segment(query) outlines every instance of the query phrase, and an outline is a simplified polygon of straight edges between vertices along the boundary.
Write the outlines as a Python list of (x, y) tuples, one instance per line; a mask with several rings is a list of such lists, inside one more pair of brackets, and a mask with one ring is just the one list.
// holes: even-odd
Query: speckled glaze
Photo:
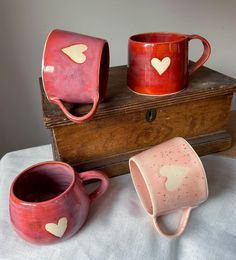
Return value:
[[(11, 221), (15, 230), (21, 237), (29, 242), (39, 244), (51, 244), (68, 238), (74, 234), (79, 230), (86, 220), (91, 202), (102, 195), (106, 190), (108, 186), (108, 177), (99, 171), (90, 171), (76, 174), (72, 167), (65, 163), (59, 162), (45, 162), (34, 165), (17, 176), (11, 186), (10, 193), (10, 199), (9, 208)], [(87, 195), (83, 182), (92, 179), (96, 179), (101, 180), (101, 185), (93, 192)]]
[[(58, 105), (69, 119), (76, 123), (80, 123), (92, 117), (96, 111), (99, 102), (103, 99), (105, 95), (108, 76), (109, 62), (109, 48), (106, 40), (71, 32), (60, 30), (54, 30), (49, 34), (45, 44), (42, 62), (42, 74), (43, 84), (47, 97), (50, 102)], [(71, 114), (64, 105), (62, 101), (73, 103), (94, 103), (89, 113), (83, 116), (76, 116)]]
[[(177, 237), (183, 232), (186, 226), (191, 209), (198, 206), (198, 205), (206, 200), (208, 196), (208, 186), (205, 171), (201, 162), (197, 154), (186, 140), (180, 137), (176, 137), (141, 153), (132, 157), (129, 162), (130, 171), (135, 188), (144, 208), (152, 217), (157, 231), (164, 235), (171, 237)], [(161, 216), (175, 211), (179, 209), (183, 209), (183, 213), (178, 229), (173, 233), (167, 233), (160, 228), (158, 220), (160, 215)]]
[[(164, 95), (178, 92), (184, 89), (187, 85), (190, 75), (205, 63), (210, 54), (211, 50), (209, 42), (204, 38), (198, 35), (187, 35), (175, 33), (155, 32), (151, 33), (147, 33), (130, 36), (128, 43), (128, 69), (127, 82), (130, 89), (135, 92), (142, 95)], [(193, 39), (198, 39), (203, 43), (204, 51), (200, 59), (190, 68), (188, 64), (188, 42)]]

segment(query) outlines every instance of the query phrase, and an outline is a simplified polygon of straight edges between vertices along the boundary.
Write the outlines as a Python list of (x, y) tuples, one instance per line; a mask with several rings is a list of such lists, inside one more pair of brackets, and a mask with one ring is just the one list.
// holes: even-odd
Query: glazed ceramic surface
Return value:
[[(186, 87), (190, 75), (205, 63), (209, 56), (211, 50), (209, 42), (204, 38), (198, 35), (188, 35), (173, 33), (161, 33), (156, 32), (152, 33), (148, 33), (131, 36), (128, 43), (128, 74), (127, 79), (128, 87), (133, 91), (139, 94), (148, 95), (159, 95), (175, 93), (180, 91)], [(204, 51), (200, 59), (190, 68), (188, 64), (188, 42), (193, 39), (198, 39), (203, 43)]]
[[(158, 145), (135, 156), (130, 159), (129, 163), (132, 179), (136, 190), (144, 208), (153, 218), (155, 226), (160, 233), (172, 237), (180, 235), (184, 231), (191, 209), (198, 206), (198, 205), (206, 200), (208, 196), (208, 188), (206, 176), (203, 166), (197, 154), (185, 139), (177, 137)], [(165, 233), (160, 227), (158, 217), (177, 210), (179, 209), (183, 209), (183, 214), (178, 228), (173, 234)]]
[[(59, 30), (53, 30), (48, 36), (45, 44), (42, 63), (42, 76), (44, 88), (49, 101), (60, 106), (60, 107), (68, 118), (76, 123), (82, 122), (90, 118), (96, 111), (99, 100), (103, 99), (105, 94), (108, 76), (109, 62), (109, 49), (107, 41), (102, 39), (97, 38), (76, 33)], [(70, 114), (64, 105), (62, 101), (73, 103), (93, 103), (93, 106), (91, 110), (87, 115), (79, 117)]]
[[(44, 162), (33, 166), (25, 170), (16, 178), (12, 184), (10, 192), (10, 217), (14, 228), (19, 235), (24, 239), (30, 242), (40, 244), (48, 244), (58, 242), (71, 236), (79, 230), (86, 220), (91, 202), (102, 195), (106, 190), (108, 186), (108, 177), (103, 174), (99, 171), (90, 171), (76, 174), (71, 166), (60, 162)], [(83, 182), (92, 179), (98, 179), (102, 181), (100, 185), (92, 194), (87, 194)]]

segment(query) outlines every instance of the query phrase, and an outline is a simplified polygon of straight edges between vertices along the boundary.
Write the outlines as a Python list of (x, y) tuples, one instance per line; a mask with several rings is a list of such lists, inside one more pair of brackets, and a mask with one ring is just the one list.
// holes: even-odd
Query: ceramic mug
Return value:
[[(127, 83), (129, 88), (136, 93), (144, 95), (157, 95), (170, 94), (178, 92), (185, 88), (189, 80), (189, 76), (205, 63), (210, 55), (211, 49), (209, 42), (204, 38), (198, 35), (189, 35), (174, 33), (155, 32), (151, 33), (147, 33), (134, 35), (129, 38), (128, 45), (128, 68)], [(203, 44), (204, 50), (200, 59), (193, 65), (188, 66), (188, 42), (193, 39), (199, 39)]]
[[(108, 177), (99, 171), (89, 171), (76, 174), (72, 167), (65, 163), (51, 161), (37, 164), (28, 168), (16, 177), (11, 186), (10, 193), (10, 201), (9, 208), (11, 221), (16, 232), (24, 239), (32, 243), (41, 244), (48, 244), (57, 242), (68, 238), (74, 234), (79, 230), (86, 220), (91, 202), (101, 196), (106, 190), (108, 186)], [(97, 179), (101, 181), (100, 185), (96, 190), (89, 194), (85, 190), (83, 182), (91, 179)]]
[[(80, 123), (91, 118), (97, 110), (98, 104), (105, 96), (107, 82), (108, 78), (109, 60), (109, 48), (106, 40), (71, 32), (60, 30), (53, 30), (48, 36), (44, 47), (42, 63), (42, 76), (43, 86), (47, 97), (50, 102), (58, 105), (64, 113), (67, 118), (76, 123)], [(72, 115), (67, 109), (62, 101), (72, 103), (93, 103), (91, 110), (86, 115), (80, 116)]]
[[(132, 157), (129, 161), (129, 165), (133, 183), (140, 200), (147, 213), (152, 217), (155, 228), (161, 234), (172, 238), (180, 235), (185, 230), (191, 210), (207, 199), (208, 195), (208, 188), (206, 176), (202, 163), (197, 154), (186, 140), (179, 137), (177, 137), (155, 146), (150, 149)], [(171, 233), (163, 229), (160, 224), (160, 217), (169, 213), (179, 210), (182, 209), (182, 216), (179, 225), (175, 231)]]

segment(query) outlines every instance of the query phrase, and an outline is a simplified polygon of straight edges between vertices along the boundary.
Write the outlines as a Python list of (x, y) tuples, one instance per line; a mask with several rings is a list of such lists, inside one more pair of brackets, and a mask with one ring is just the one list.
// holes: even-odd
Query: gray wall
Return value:
[[(49, 143), (50, 137), (42, 122), (42, 117), (38, 79), (40, 75), (41, 60), (43, 45), (48, 32), (54, 28), (59, 28), (104, 38), (109, 41), (111, 53), (111, 66), (127, 64), (127, 39), (130, 35), (141, 32), (154, 31), (173, 31), (191, 34), (199, 34), (206, 37), (212, 45), (212, 55), (206, 65), (230, 76), (236, 77), (235, 63), (236, 59), (235, 43), (236, 39), (235, 27), (236, 23), (235, 13), (236, 7), (236, 1), (232, 0), (225, 1), (217, 0), (148, 0), (144, 1), (134, 0), (98, 0), (70, 0), (0, 0), (0, 60), (0, 84), (1, 88), (0, 101), (1, 120), (0, 131), (0, 155), (13, 150)], [(190, 58), (194, 59), (198, 58), (202, 50), (201, 45), (196, 42), (191, 44)], [(236, 110), (236, 99), (232, 107)]]

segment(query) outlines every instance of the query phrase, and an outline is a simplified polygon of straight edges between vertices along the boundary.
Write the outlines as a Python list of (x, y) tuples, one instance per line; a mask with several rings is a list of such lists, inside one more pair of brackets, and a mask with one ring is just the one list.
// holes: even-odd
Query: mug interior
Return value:
[(27, 202), (41, 202), (49, 200), (54, 198), (58, 196), (67, 190), (72, 184), (74, 180), (74, 172), (67, 166), (63, 164), (48, 163), (46, 164), (41, 164), (27, 170), (21, 174), (19, 176), (16, 180), (13, 186), (13, 192), (16, 197), (21, 200)]
[(142, 203), (147, 212), (152, 215), (153, 214), (153, 210), (151, 198), (145, 181), (142, 175), (141, 171), (135, 161), (131, 159), (129, 165), (132, 178), (135, 188)]
[(99, 92), (102, 100), (105, 95), (107, 82), (108, 78), (109, 62), (109, 47), (107, 42), (105, 42), (102, 52), (100, 64), (99, 77)]
[(173, 33), (146, 33), (142, 34), (138, 34), (130, 37), (131, 40), (136, 42), (147, 43), (166, 43), (180, 41), (186, 39), (186, 36), (181, 34)]

